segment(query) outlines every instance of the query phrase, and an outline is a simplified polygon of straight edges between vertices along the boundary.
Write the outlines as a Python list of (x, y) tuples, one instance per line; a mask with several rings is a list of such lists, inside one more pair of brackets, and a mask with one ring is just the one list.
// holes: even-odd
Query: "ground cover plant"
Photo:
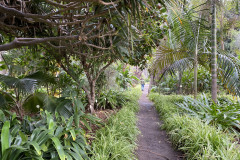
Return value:
[(138, 87), (124, 93), (129, 99), (124, 105), (122, 109), (115, 115), (110, 118), (106, 126), (98, 131), (97, 131), (95, 139), (92, 143), (92, 155), (91, 160), (102, 160), (125, 159), (134, 159), (135, 156), (133, 152), (136, 147), (136, 139), (139, 132), (136, 125), (137, 121), (136, 114), (139, 108), (138, 101), (141, 91), (139, 87)]
[(213, 125), (211, 126), (206, 123), (197, 117), (195, 116), (190, 116), (184, 113), (183, 109), (177, 106), (175, 103), (183, 103), (184, 101), (182, 96), (172, 95), (167, 96), (165, 95), (160, 95), (156, 93), (151, 93), (149, 97), (154, 101), (156, 108), (159, 112), (164, 123), (162, 127), (167, 131), (173, 144), (179, 149), (183, 151), (188, 159), (238, 159), (240, 158), (240, 154), (237, 148), (238, 148), (234, 139), (233, 135), (224, 133), (222, 130), (218, 129)]

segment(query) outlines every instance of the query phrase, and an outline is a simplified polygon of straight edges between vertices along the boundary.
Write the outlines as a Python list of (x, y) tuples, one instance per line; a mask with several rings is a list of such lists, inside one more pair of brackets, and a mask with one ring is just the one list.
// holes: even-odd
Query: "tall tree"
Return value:
[[(201, 7), (197, 7), (199, 11), (194, 10), (196, 7), (188, 10), (188, 9), (177, 6), (170, 6), (169, 15), (169, 24), (171, 29), (169, 32), (168, 39), (169, 43), (165, 47), (161, 46), (155, 60), (154, 65), (159, 67), (163, 69), (168, 67), (175, 62), (179, 62), (177, 66), (178, 68), (178, 72), (183, 72), (186, 66), (189, 62), (193, 62), (194, 72), (194, 83), (193, 87), (194, 91), (194, 96), (196, 99), (197, 93), (197, 81), (198, 59), (199, 50), (203, 51), (204, 45), (204, 41), (208, 35), (208, 31), (203, 24), (205, 23), (201, 19), (201, 13), (202, 15)], [(156, 63), (159, 65), (155, 65)], [(182, 60), (184, 61), (177, 61)], [(183, 66), (180, 65), (185, 65)]]
[(211, 66), (212, 81), (211, 90), (212, 99), (216, 104), (217, 100), (217, 35), (216, 18), (216, 0), (212, 0), (212, 14), (212, 26), (211, 24), (212, 30), (211, 28), (212, 32), (212, 49)]
[[(135, 0), (127, 1), (112, 1), (108, 2), (101, 0), (67, 1), (55, 1), (49, 0), (37, 1), (31, 0), (20, 3), (14, 3), (7, 1), (0, 2), (0, 26), (4, 29), (0, 32), (5, 38), (4, 44), (0, 45), (0, 51), (7, 50), (24, 46), (40, 45), (45, 48), (48, 52), (54, 56), (56, 60), (60, 65), (80, 86), (81, 82), (79, 79), (79, 71), (85, 73), (88, 82), (88, 86), (81, 86), (86, 93), (89, 104), (94, 110), (95, 94), (95, 84), (100, 74), (112, 63), (118, 59), (134, 64), (140, 64), (146, 62), (144, 55), (149, 53), (152, 43), (148, 41), (148, 35), (142, 32), (141, 28), (142, 20), (139, 26), (140, 14), (145, 13), (151, 14), (150, 9), (152, 5), (153, 1), (149, 2)], [(80, 69), (76, 72), (72, 65), (72, 61), (77, 61)], [(7, 40), (7, 37), (15, 37), (15, 39), (11, 38)]]

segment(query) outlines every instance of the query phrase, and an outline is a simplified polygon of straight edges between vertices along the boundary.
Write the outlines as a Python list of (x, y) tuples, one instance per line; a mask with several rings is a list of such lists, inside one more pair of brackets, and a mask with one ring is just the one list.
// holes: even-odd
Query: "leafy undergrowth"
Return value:
[(135, 157), (133, 153), (136, 146), (135, 142), (138, 134), (139, 133), (138, 129), (136, 125), (137, 121), (136, 114), (139, 108), (138, 101), (141, 93), (140, 88), (134, 88), (133, 90), (125, 92), (124, 95), (128, 97), (128, 101), (118, 113), (110, 118), (108, 124), (103, 128), (97, 131), (95, 140), (92, 143), (92, 155), (91, 159), (96, 160), (103, 160), (124, 159), (129, 160)]
[[(87, 131), (91, 130), (91, 126), (95, 124), (99, 124), (99, 119), (89, 114), (85, 113), (84, 106), (79, 99), (73, 99), (71, 103), (75, 112), (70, 112), (67, 110), (58, 110), (54, 113), (47, 111), (42, 111), (34, 117), (24, 116), (23, 120), (15, 114), (5, 110), (0, 110), (0, 159), (3, 160), (34, 159), (69, 160), (73, 159), (78, 160), (85, 159), (89, 159), (89, 156), (94, 159), (90, 153), (93, 153), (87, 141)], [(102, 129), (97, 133), (97, 139), (95, 144), (94, 155), (95, 155), (101, 158), (95, 158), (103, 160), (101, 154), (107, 155), (107, 158), (114, 156), (115, 157), (132, 157), (132, 151), (134, 147), (134, 141), (138, 132), (136, 125), (136, 120), (135, 113), (138, 108), (137, 100), (141, 92), (140, 88), (127, 92), (123, 93), (126, 97), (126, 104), (121, 111), (114, 116), (111, 116), (109, 123), (106, 130)], [(102, 149), (105, 145), (109, 148), (105, 148), (104, 153), (100, 153), (101, 146), (102, 144)], [(69, 117), (67, 113), (70, 113)], [(99, 150), (99, 153), (95, 152)]]
[(81, 128), (72, 125), (74, 120), (73, 116), (67, 119), (57, 114), (54, 115), (47, 111), (42, 111), (38, 121), (34, 120), (27, 116), (23, 121), (18, 120), (15, 113), (9, 113), (10, 115), (6, 116), (0, 109), (0, 131), (1, 135), (0, 140), (0, 148), (1, 150), (0, 155), (0, 159), (3, 160), (35, 159), (41, 160), (46, 159), (57, 160), (74, 159), (78, 160), (83, 159), (88, 159), (87, 153), (89, 149), (89, 147), (84, 136), (84, 130)]
[(189, 114), (184, 114), (183, 110), (175, 105), (176, 102), (180, 103), (183, 102), (183, 97), (179, 96), (175, 96), (171, 95), (171, 96), (160, 95), (155, 93), (150, 93), (150, 99), (154, 101), (156, 107), (161, 116), (161, 117), (164, 122), (163, 128), (167, 131), (170, 136), (170, 138), (173, 143), (177, 148), (185, 153), (188, 159), (194, 159), (209, 160), (213, 159), (234, 160), (240, 159), (240, 155), (238, 146), (234, 142), (233, 144), (233, 139), (232, 135), (224, 133), (219, 129), (213, 126), (208, 125), (197, 117), (193, 117), (188, 115)]
[(227, 98), (218, 98), (218, 102), (217, 103), (213, 103), (213, 101), (204, 94), (200, 98), (196, 99), (191, 98), (187, 96), (188, 97), (184, 97), (184, 101), (180, 103), (176, 103), (178, 107), (179, 107), (186, 113), (192, 116), (193, 116), (197, 117), (203, 121), (208, 124), (213, 125), (222, 130), (225, 132), (229, 132), (239, 134), (240, 126), (240, 113), (240, 106), (239, 102), (231, 100)]

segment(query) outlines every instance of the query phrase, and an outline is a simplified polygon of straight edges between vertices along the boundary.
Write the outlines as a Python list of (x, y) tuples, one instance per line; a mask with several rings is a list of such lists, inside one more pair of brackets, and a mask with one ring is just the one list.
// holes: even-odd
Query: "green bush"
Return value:
[(138, 88), (125, 92), (124, 94), (126, 97), (127, 95), (129, 100), (125, 105), (116, 115), (111, 117), (108, 122), (107, 126), (97, 131), (95, 140), (93, 141), (92, 146), (92, 155), (91, 159), (96, 160), (104, 160), (123, 159), (130, 160), (135, 158), (133, 157), (135, 157), (133, 152), (136, 147), (135, 141), (139, 132), (137, 126), (136, 127), (137, 121), (136, 114), (137, 110), (138, 112), (139, 106), (137, 101), (141, 93), (141, 91), (139, 87)]
[(174, 103), (183, 101), (183, 98), (179, 96), (168, 96), (156, 94), (150, 94), (150, 99), (154, 101), (155, 105), (161, 116), (164, 122), (163, 128), (167, 131), (170, 136), (170, 138), (173, 143), (177, 148), (186, 153), (187, 159), (194, 159), (209, 160), (213, 159), (234, 160), (240, 159), (240, 154), (238, 150), (237, 145), (233, 142), (233, 138), (230, 134), (226, 134), (221, 131), (214, 126), (210, 126), (202, 121), (196, 117), (191, 117), (187, 114), (184, 114), (183, 110), (177, 107)]

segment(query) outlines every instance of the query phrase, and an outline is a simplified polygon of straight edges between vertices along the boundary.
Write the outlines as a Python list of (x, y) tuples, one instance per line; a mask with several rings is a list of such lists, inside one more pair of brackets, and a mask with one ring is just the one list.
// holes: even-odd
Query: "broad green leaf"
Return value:
[(55, 147), (61, 160), (65, 160), (66, 156), (64, 152), (63, 147), (61, 144), (61, 143), (57, 137), (53, 137), (50, 139), (52, 139), (55, 145)]
[(4, 155), (5, 151), (9, 148), (10, 144), (9, 143), (10, 131), (9, 133), (10, 123), (9, 121), (6, 121), (3, 126), (2, 128), (1, 135), (1, 141), (2, 155)]
[(92, 130), (88, 123), (85, 119), (81, 119), (81, 120), (87, 128), (87, 129), (91, 131)]
[(74, 142), (76, 139), (76, 135), (74, 130), (72, 129), (71, 128), (70, 132), (72, 136)]
[(33, 146), (36, 151), (38, 155), (41, 155), (41, 149), (39, 145), (34, 141), (28, 141), (29, 144)]
[(70, 128), (72, 125), (73, 121), (73, 117), (71, 117), (68, 122), (67, 124), (67, 128)]
[(19, 130), (19, 134), (22, 139), (23, 142), (26, 142), (28, 139), (27, 135), (26, 135), (20, 131)]
[(49, 134), (53, 135), (54, 133), (54, 126), (55, 124), (52, 118), (51, 120), (50, 118), (49, 123), (49, 130), (50, 130)]
[(6, 118), (5, 115), (1, 109), (0, 111), (0, 121), (4, 122), (5, 120), (6, 122)]

